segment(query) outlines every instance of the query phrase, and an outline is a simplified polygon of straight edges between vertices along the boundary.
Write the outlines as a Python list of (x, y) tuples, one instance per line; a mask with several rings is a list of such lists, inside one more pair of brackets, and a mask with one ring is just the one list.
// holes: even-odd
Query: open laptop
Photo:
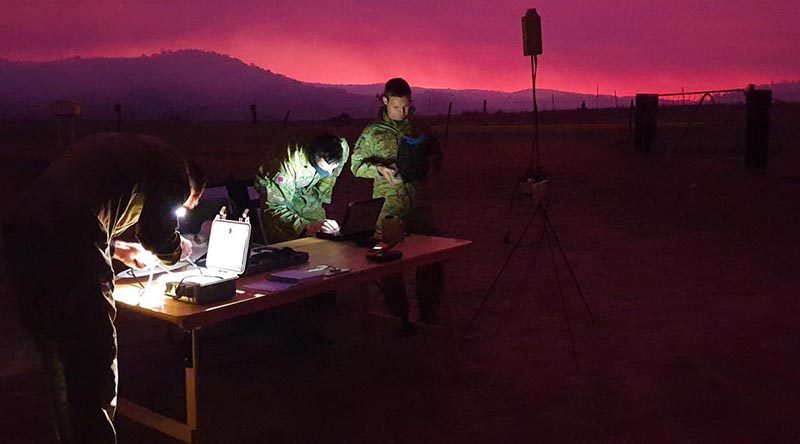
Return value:
[(318, 232), (317, 236), (324, 239), (345, 241), (372, 236), (385, 200), (383, 197), (368, 200), (351, 202), (348, 207), (345, 217), (338, 231), (329, 233)]

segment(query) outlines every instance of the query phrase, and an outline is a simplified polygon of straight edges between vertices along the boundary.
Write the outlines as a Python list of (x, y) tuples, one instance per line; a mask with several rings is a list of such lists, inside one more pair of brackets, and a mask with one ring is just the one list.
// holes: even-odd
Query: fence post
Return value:
[(635, 109), (634, 104), (634, 100), (630, 100), (629, 112), (628, 133), (628, 140), (630, 140), (633, 134), (633, 129), (634, 111)]
[(254, 103), (250, 105), (250, 109), (252, 118), (252, 124), (256, 124), (258, 123), (257, 112), (257, 108), (255, 103)]
[(442, 152), (446, 151), (449, 133), (450, 124), (452, 109), (453, 102), (449, 102), (448, 109), (445, 131), (444, 142), (442, 148)]
[(116, 115), (116, 132), (121, 132), (122, 108), (121, 104), (118, 103), (114, 105), (114, 111)]
[(76, 124), (81, 112), (81, 107), (79, 103), (67, 100), (58, 100), (50, 104), (50, 110), (56, 119), (57, 123), (57, 131), (58, 143), (61, 150), (64, 150), (74, 142), (76, 138)]
[(288, 123), (290, 114), (290, 110), (291, 109), (287, 110), (283, 123), (282, 130), (286, 130)]
[(635, 146), (638, 151), (643, 151), (648, 152), (651, 150), (657, 126), (658, 94), (636, 94), (635, 99), (636, 103), (635, 108)]
[(769, 135), (770, 109), (772, 97), (772, 90), (757, 90), (751, 85), (746, 94), (746, 106), (747, 110), (746, 125), (746, 143), (745, 162), (748, 167), (762, 168), (766, 167), (768, 158)]

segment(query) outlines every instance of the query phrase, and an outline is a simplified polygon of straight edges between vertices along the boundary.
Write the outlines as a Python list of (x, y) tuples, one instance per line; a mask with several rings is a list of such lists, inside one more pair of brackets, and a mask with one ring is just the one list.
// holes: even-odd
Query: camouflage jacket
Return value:
[(271, 243), (282, 242), (303, 236), (307, 225), (323, 220), (327, 216), (323, 205), (331, 202), (334, 185), (349, 156), (349, 146), (345, 139), (340, 139), (343, 153), (341, 163), (330, 176), (323, 177), (318, 174), (309, 158), (306, 148), (296, 144), (289, 144), (282, 156), (275, 156), (260, 166), (255, 178), (255, 186), (261, 197), (262, 224), (267, 241)]
[(413, 123), (408, 119), (401, 121), (393, 121), (384, 113), (382, 119), (366, 127), (356, 143), (352, 157), (351, 170), (356, 177), (373, 179), (373, 197), (382, 197), (386, 198), (381, 218), (391, 215), (409, 219), (418, 208), (430, 207), (431, 203), (430, 189), (428, 181), (409, 183), (405, 183), (400, 175), (395, 176), (395, 183), (391, 183), (378, 173), (377, 165), (390, 166), (396, 164), (401, 139), (405, 136), (425, 134), (430, 137), (431, 167), (436, 173), (441, 167), (442, 154), (438, 143), (429, 130), (419, 124)]

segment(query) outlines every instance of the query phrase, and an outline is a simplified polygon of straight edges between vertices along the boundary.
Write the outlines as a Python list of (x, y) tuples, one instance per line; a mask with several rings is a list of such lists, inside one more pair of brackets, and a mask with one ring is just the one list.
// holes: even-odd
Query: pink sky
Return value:
[(47, 60), (76, 56), (136, 56), (171, 49), (193, 48), (221, 52), (299, 80), (326, 83), (378, 83), (395, 76), (405, 76), (415, 86), (490, 89), (513, 91), (530, 87), (529, 60), (521, 54), (520, 18), (528, 8), (536, 7), (542, 17), (544, 54), (539, 59), (538, 87), (593, 93), (598, 84), (601, 93), (667, 92), (738, 87), (753, 83), (800, 79), (800, 2), (796, 0), (766, 0), (759, 2), (736, 0), (542, 0), (530, 3), (506, 0), (466, 1), (431, 0), (383, 1), (244, 0), (228, 2), (203, 0), (187, 1), (48, 1), (0, 0), (0, 58), (15, 60)]

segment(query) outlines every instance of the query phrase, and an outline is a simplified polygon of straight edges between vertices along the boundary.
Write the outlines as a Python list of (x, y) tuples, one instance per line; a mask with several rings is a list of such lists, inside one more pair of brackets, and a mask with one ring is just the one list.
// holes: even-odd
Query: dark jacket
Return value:
[(136, 223), (135, 234), (140, 243), (166, 264), (176, 263), (180, 255), (180, 242), (175, 211), (190, 195), (190, 187), (184, 158), (166, 143), (154, 137), (142, 135), (108, 133), (91, 136), (78, 142), (53, 163), (30, 187), (8, 219), (7, 225), (20, 227), (35, 226), (43, 237), (60, 239), (69, 244), (85, 240), (104, 239), (107, 244)]

